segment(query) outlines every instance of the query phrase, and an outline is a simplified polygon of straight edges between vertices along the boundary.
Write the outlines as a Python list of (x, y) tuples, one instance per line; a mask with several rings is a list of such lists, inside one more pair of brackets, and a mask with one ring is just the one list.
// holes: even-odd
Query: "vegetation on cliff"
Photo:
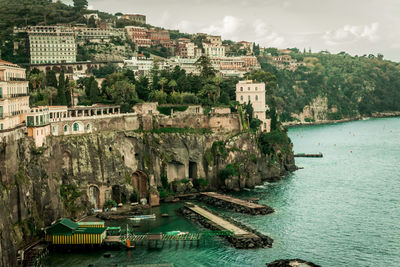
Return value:
[(259, 59), (262, 69), (275, 75), (278, 86), (276, 92), (276, 104), (282, 121), (292, 121), (291, 113), (300, 114), (305, 106), (311, 104), (316, 97), (326, 97), (328, 101), (328, 108), (332, 111), (327, 111), (327, 119), (334, 119), (351, 118), (359, 115), (368, 116), (375, 112), (400, 111), (400, 102), (395, 100), (400, 98), (400, 64), (388, 60), (384, 60), (382, 55), (374, 56), (375, 55), (351, 56), (344, 52), (337, 54), (331, 54), (326, 51), (317, 53), (301, 52), (296, 49), (292, 49), (291, 57), (306, 64), (295, 71), (285, 70), (278, 70), (272, 63), (269, 56), (261, 56)]

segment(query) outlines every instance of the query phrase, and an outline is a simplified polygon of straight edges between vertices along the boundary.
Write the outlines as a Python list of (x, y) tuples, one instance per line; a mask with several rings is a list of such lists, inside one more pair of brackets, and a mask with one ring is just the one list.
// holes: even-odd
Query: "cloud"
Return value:
[(271, 31), (265, 22), (259, 19), (253, 23), (253, 25), (255, 36), (255, 41), (260, 44), (264, 46), (274, 47), (278, 47), (282, 45), (285, 39), (277, 33), (273, 31)]
[(201, 31), (209, 34), (220, 35), (224, 36), (226, 38), (231, 38), (235, 36), (242, 24), (241, 20), (235, 17), (231, 16), (225, 16), (222, 21), (221, 21), (216, 24), (211, 25), (202, 29), (201, 30)]
[(351, 43), (360, 40), (367, 40), (371, 42), (375, 42), (380, 39), (377, 33), (379, 28), (379, 23), (375, 22), (368, 25), (361, 26), (347, 25), (333, 31), (326, 31), (322, 38), (324, 39), (326, 44), (331, 45), (335, 45), (345, 43)]

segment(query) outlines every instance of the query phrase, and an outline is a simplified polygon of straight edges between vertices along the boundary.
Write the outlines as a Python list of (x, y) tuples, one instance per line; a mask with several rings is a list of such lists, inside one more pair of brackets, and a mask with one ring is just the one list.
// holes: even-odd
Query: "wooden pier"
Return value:
[(206, 203), (212, 205), (219, 207), (233, 210), (237, 212), (247, 213), (252, 215), (267, 214), (274, 212), (274, 209), (268, 206), (244, 200), (230, 196), (213, 192), (202, 192), (201, 195), (201, 200)]

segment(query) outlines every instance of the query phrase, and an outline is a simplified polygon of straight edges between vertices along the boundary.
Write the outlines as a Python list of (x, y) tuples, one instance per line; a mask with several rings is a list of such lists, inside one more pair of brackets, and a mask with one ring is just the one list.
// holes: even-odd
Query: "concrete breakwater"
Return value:
[(222, 217), (221, 215), (217, 215), (206, 209), (206, 208), (197, 206), (190, 203), (186, 203), (184, 207), (182, 207), (177, 211), (190, 221), (201, 224), (204, 227), (211, 230), (215, 230), (230, 231), (232, 234), (224, 236), (235, 248), (240, 249), (248, 249), (263, 248), (272, 247), (273, 240), (269, 237), (261, 233), (230, 218)]
[(220, 194), (213, 192), (205, 192), (200, 194), (199, 199), (203, 202), (207, 204), (237, 212), (250, 214), (253, 215), (264, 215), (269, 214), (274, 212), (274, 209), (268, 206), (255, 203), (247, 201), (237, 198), (226, 195)]

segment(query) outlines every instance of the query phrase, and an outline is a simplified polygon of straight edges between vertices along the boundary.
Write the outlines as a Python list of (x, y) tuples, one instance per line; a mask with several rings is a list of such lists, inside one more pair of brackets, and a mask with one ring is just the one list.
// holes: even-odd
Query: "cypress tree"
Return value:
[(57, 88), (58, 88), (57, 92), (56, 103), (58, 105), (67, 105), (67, 102), (65, 92), (65, 82), (64, 71), (61, 71), (59, 78), (59, 84)]

